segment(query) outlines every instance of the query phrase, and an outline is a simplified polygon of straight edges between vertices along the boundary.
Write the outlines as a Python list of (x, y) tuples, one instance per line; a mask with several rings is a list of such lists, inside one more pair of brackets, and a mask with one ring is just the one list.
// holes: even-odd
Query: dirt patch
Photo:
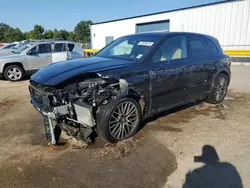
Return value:
[(94, 153), (94, 156), (103, 156), (101, 157), (107, 156), (114, 159), (121, 159), (129, 155), (133, 152), (142, 144), (145, 134), (143, 131), (140, 131), (137, 135), (133, 137), (128, 139), (114, 144), (108, 143), (105, 144), (104, 148), (103, 148), (98, 151)]
[(138, 147), (128, 156), (118, 160), (111, 159), (107, 156), (92, 157), (95, 150), (91, 149), (83, 150), (70, 150), (59, 155), (59, 157), (49, 160), (41, 158), (38, 160), (35, 159), (27, 164), (25, 161), (21, 163), (13, 165), (10, 164), (2, 166), (0, 174), (0, 182), (2, 187), (30, 187), (34, 188), (39, 187), (74, 187), (122, 187), (162, 187), (165, 183), (168, 177), (177, 167), (177, 163), (174, 155), (163, 145), (151, 138), (149, 138)]
[(16, 104), (17, 102), (18, 104), (18, 100), (12, 99), (2, 99), (4, 100), (0, 100), (0, 112), (2, 116), (12, 109), (13, 109), (13, 108)]
[(188, 123), (199, 116), (204, 118), (209, 117), (213, 119), (217, 119), (226, 120), (228, 116), (232, 115), (232, 110), (243, 101), (247, 101), (248, 100), (248, 96), (242, 94), (230, 92), (223, 102), (220, 104), (215, 105), (202, 102), (191, 103), (165, 112), (159, 114), (149, 119), (145, 122), (146, 126), (146, 130), (157, 131), (174, 132), (179, 133), (183, 131), (180, 125), (182, 125)]
[(0, 102), (0, 109), (4, 107), (12, 106), (12, 105), (16, 103), (16, 100), (11, 100), (5, 99), (1, 101)]
[[(250, 103), (250, 96), (231, 92), (225, 100), (222, 105), (214, 105), (203, 103), (194, 103), (161, 114), (153, 117), (136, 137), (127, 140), (114, 145), (107, 144), (99, 137), (94, 145), (89, 145), (87, 149), (74, 150), (70, 148), (70, 143), (67, 139), (60, 142), (64, 143), (58, 147), (48, 147), (45, 140), (44, 130), (42, 117), (32, 106), (29, 101), (29, 96), (27, 87), (28, 83), (14, 83), (13, 88), (10, 82), (6, 88), (0, 82), (0, 88), (7, 90), (0, 98), (5, 112), (0, 108), (1, 117), (0, 122), (0, 143), (2, 147), (0, 149), (0, 181), (1, 187), (23, 187), (27, 188), (58, 187), (154, 187), (163, 187), (166, 181), (171, 181), (169, 176), (177, 169), (176, 157), (178, 157), (180, 171), (183, 173), (171, 182), (178, 182), (175, 180), (185, 180), (185, 175), (189, 169), (181, 168), (186, 165), (193, 163), (193, 157), (197, 152), (197, 148), (201, 149), (201, 145), (210, 142), (219, 145), (223, 148), (234, 148), (239, 158), (242, 151), (247, 151), (246, 147), (238, 149), (243, 142), (245, 144), (249, 138), (247, 123), (246, 119), (249, 115), (248, 107)], [(223, 140), (232, 140), (229, 145)], [(183, 183), (171, 187), (181, 187)], [(241, 161), (247, 161), (247, 158), (241, 158)], [(241, 169), (244, 172), (245, 163)], [(7, 98), (10, 102), (3, 101)]]

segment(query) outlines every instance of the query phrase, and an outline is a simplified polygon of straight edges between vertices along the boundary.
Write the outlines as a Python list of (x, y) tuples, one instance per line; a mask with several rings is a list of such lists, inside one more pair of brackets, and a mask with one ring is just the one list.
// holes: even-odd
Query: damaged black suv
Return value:
[(83, 139), (88, 140), (92, 132), (96, 132), (105, 140), (109, 142), (116, 142), (132, 136), (137, 132), (142, 120), (159, 112), (175, 107), (198, 100), (203, 100), (214, 104), (222, 102), (226, 94), (230, 79), (230, 57), (224, 54), (217, 40), (213, 37), (206, 35), (192, 33), (176, 32), (156, 32), (131, 35), (122, 37), (116, 40), (103, 49), (94, 57), (86, 58), (55, 63), (48, 66), (40, 70), (32, 76), (29, 88), (31, 96), (31, 102), (34, 106), (48, 121), (46, 124), (52, 143), (57, 143), (62, 129), (69, 135), (79, 139)]

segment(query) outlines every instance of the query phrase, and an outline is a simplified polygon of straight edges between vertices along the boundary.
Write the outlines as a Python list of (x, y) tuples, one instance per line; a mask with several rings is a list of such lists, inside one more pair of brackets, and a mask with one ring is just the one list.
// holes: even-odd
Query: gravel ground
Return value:
[[(150, 187), (155, 188), (159, 187), (173, 188), (186, 187), (205, 187), (199, 180), (210, 182), (216, 179), (220, 188), (227, 187), (229, 182), (242, 182), (245, 188), (250, 187), (250, 169), (250, 151), (249, 142), (250, 130), (249, 126), (250, 116), (250, 83), (245, 81), (250, 79), (250, 67), (232, 66), (232, 79), (227, 99), (220, 105), (212, 105), (204, 103), (192, 104), (160, 114), (150, 119), (142, 130), (133, 138), (115, 145), (107, 145), (99, 138), (95, 144), (85, 149), (72, 149), (69, 138), (65, 137), (61, 146), (55, 147), (48, 147), (44, 139), (42, 118), (29, 103), (28, 81), (12, 83), (5, 81), (0, 81), (0, 169), (0, 184), (2, 188), (23, 187), (27, 188), (60, 187)], [(201, 156), (204, 147), (205, 156), (209, 154), (210, 158), (217, 158), (217, 162), (204, 164), (200, 162), (194, 161), (194, 156)], [(220, 160), (212, 153), (216, 150)]]

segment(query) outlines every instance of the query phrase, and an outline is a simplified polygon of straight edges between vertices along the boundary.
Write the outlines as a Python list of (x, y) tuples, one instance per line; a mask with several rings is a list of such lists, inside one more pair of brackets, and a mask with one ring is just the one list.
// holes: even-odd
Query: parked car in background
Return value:
[(41, 42), (29, 42), (17, 49), (4, 54), (0, 54), (0, 76), (2, 76), (6, 79), (10, 81), (17, 81), (21, 80), (25, 74), (31, 74), (35, 72), (41, 68), (51, 63), (59, 61), (63, 61), (72, 59), (83, 58), (83, 50), (78, 43), (70, 41), (54, 41), (48, 40)]
[(11, 43), (6, 45), (5, 45), (0, 48), (0, 50), (9, 49), (14, 48), (12, 47), (16, 46), (16, 43)]
[[(218, 41), (213, 37), (206, 35), (192, 33), (174, 32), (156, 32), (154, 33), (145, 33), (121, 37), (100, 51), (96, 56), (82, 59), (56, 63), (46, 67), (40, 70), (31, 77), (30, 86), (31, 101), (35, 108), (49, 120), (45, 127), (49, 125), (52, 143), (57, 143), (60, 135), (60, 130), (64, 130), (68, 134), (78, 139), (81, 138), (88, 139), (92, 132), (95, 131), (105, 140), (109, 142), (116, 142), (132, 136), (138, 131), (142, 119), (148, 117), (165, 110), (198, 100), (202, 100), (216, 104), (222, 102), (226, 95), (228, 86), (230, 81), (230, 57), (224, 54)], [(57, 125), (54, 133), (51, 121), (55, 121)]]
[(24, 46), (29, 43), (41, 42), (45, 42), (52, 41), (51, 39), (40, 39), (38, 40), (29, 39), (25, 40), (18, 42), (11, 43), (15, 45), (10, 48), (8, 48), (0, 50), (0, 57), (2, 53), (3, 54), (11, 53), (11, 51), (15, 50), (22, 47), (23, 46)]

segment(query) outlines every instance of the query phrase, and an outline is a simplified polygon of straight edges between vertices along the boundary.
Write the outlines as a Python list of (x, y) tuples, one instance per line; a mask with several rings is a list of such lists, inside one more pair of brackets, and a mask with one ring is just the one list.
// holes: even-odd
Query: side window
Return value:
[(37, 54), (38, 52), (38, 45), (34, 47), (27, 53), (30, 54)]
[(218, 50), (214, 43), (210, 40), (208, 39), (206, 39), (206, 40), (208, 47), (208, 51), (213, 53), (218, 52)]
[(75, 45), (71, 43), (68, 43), (68, 47), (69, 51), (73, 51)]
[(209, 46), (207, 41), (204, 37), (196, 36), (189, 36), (190, 51), (192, 55), (193, 56), (195, 57), (209, 54), (211, 51), (209, 50)]
[(39, 45), (38, 46), (38, 53), (40, 54), (47, 53), (51, 53), (51, 44), (41, 44)]
[(176, 37), (171, 37), (165, 40), (160, 47), (155, 53), (152, 60), (155, 62), (169, 61), (178, 59), (182, 59), (187, 58), (187, 52), (186, 37), (184, 36), (174, 36)]
[(51, 44), (41, 44), (39, 45), (38, 45), (32, 48), (28, 53), (31, 54), (40, 54), (47, 53), (51, 53)]
[(65, 43), (56, 43), (54, 44), (54, 48), (53, 52), (62, 52), (66, 51), (66, 47)]

